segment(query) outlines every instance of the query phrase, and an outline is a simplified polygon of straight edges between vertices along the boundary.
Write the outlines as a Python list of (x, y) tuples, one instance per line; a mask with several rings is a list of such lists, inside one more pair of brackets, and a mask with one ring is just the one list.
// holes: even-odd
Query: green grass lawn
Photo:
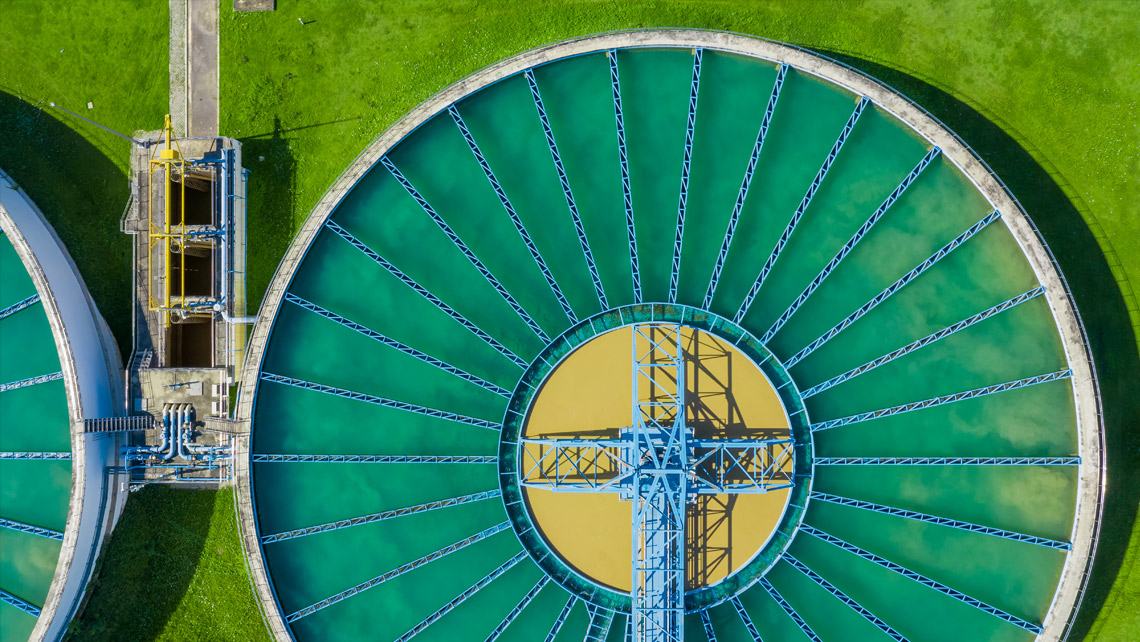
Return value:
[[(1140, 12), (1139, 2), (957, 2), (930, 0), (856, 2), (719, 0), (714, 2), (563, 0), (525, 1), (475, 0), (279, 0), (273, 13), (234, 14), (230, 0), (222, 0), (221, 132), (242, 138), (250, 176), (250, 303), (260, 299), (284, 250), (313, 205), (358, 152), (414, 105), (479, 67), (546, 42), (612, 29), (673, 26), (725, 29), (781, 40), (821, 51), (888, 82), (923, 105), (963, 137), (1007, 182), (1045, 234), (1076, 293), (1101, 373), (1109, 447), (1110, 493), (1094, 579), (1073, 639), (1118, 642), (1140, 639), (1140, 531), (1135, 524), (1140, 478), (1140, 361), (1135, 342), (1140, 316), (1129, 282), (1140, 285)], [(122, 347), (130, 346), (130, 240), (117, 229), (127, 197), (127, 146), (122, 140), (45, 106), (51, 100), (122, 132), (159, 128), (167, 108), (167, 1), (113, 0), (47, 3), (34, 0), (0, 0), (0, 163), (45, 211), (69, 249)], [(265, 636), (242, 566), (230, 492), (177, 491), (152, 487), (135, 494), (104, 555), (103, 568), (75, 639), (263, 640)]]
[(126, 640), (186, 641), (247, 641), (270, 640), (256, 605), (240, 549), (232, 488), (220, 491), (176, 489), (152, 484), (131, 495), (124, 513), (100, 558), (96, 580), (90, 589), (89, 600), (79, 620), (72, 623), (72, 640), (116, 642)]

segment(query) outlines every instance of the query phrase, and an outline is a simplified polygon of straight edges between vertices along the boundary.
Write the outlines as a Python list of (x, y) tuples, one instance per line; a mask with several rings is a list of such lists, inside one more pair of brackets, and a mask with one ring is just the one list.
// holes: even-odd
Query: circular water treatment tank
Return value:
[[(252, 338), (238, 413), (251, 421), (251, 441), (238, 463), (243, 537), (254, 579), (274, 633), (281, 639), (622, 640), (645, 613), (629, 589), (684, 575), (685, 640), (1056, 640), (1062, 638), (1083, 586), (1099, 503), (1100, 445), (1095, 383), (1078, 319), (1060, 274), (1024, 212), (968, 148), (922, 110), (869, 78), (812, 54), (780, 44), (716, 32), (613, 33), (548, 46), (488, 67), (427, 101), (375, 141), (344, 174), (307, 221), (274, 279)], [(637, 485), (653, 456), (629, 446), (648, 425), (685, 434), (678, 483), (654, 494)], [(655, 549), (641, 535), (666, 532), (635, 516), (664, 496), (684, 513), (683, 543)]]

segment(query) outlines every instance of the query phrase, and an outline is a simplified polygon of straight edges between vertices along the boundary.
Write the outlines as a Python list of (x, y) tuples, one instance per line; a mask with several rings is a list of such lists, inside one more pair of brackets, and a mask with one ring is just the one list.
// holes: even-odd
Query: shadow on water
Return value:
[(127, 177), (111, 158), (115, 157), (126, 163), (130, 146), (125, 142), (106, 149), (98, 147), (78, 133), (93, 127), (78, 120), (63, 122), (51, 114), (0, 87), (0, 167), (9, 174), (39, 207), (69, 251), (96, 304), (105, 317), (122, 351), (130, 346), (131, 256), (130, 238), (119, 231), (119, 222), (130, 192)]
[(121, 518), (100, 557), (82, 612), (70, 626), (68, 639), (89, 641), (152, 640), (160, 636), (186, 593), (197, 568), (209, 531), (218, 493), (211, 491), (178, 489), (152, 484), (131, 495)]
[(247, 198), (247, 227), (256, 241), (249, 242), (247, 268), (247, 291), (248, 309), (252, 313), (260, 303), (276, 269), (296, 232), (296, 162), (285, 134), (289, 131), (282, 128), (280, 118), (275, 117), (273, 132), (242, 140), (244, 167), (250, 170)]
[(1096, 365), (1103, 405), (1108, 475), (1102, 529), (1091, 580), (1069, 640), (1083, 640), (1105, 602), (1125, 554), (1140, 500), (1140, 375), (1140, 357), (1123, 289), (1134, 307), (1135, 303), (1127, 283), (1119, 284), (1108, 261), (1119, 263), (1110, 251), (1108, 258), (1076, 205), (1060, 186), (1066, 182), (1061, 175), (1046, 170), (1014, 137), (966, 102), (915, 76), (872, 61), (829, 50), (817, 51), (885, 82), (933, 114), (975, 150), (1011, 190), (1034, 221), (1055, 256), (1069, 284), (1086, 329)]

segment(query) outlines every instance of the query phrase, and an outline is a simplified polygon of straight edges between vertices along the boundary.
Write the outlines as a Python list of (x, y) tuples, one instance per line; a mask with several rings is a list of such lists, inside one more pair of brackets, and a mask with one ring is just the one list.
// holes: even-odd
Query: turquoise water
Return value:
[[(56, 380), (0, 392), (0, 452), (70, 452), (70, 430), (65, 386), (63, 380)], [(71, 461), (20, 460), (0, 460), (0, 518), (59, 531), (65, 530), (71, 486)], [(9, 383), (61, 371), (60, 363), (50, 325), (40, 302), (0, 319), (0, 383)], [(50, 587), (61, 548), (61, 542), (9, 529), (0, 529), (0, 588), (38, 607), (43, 605)], [(0, 234), (0, 309), (4, 309), (36, 293), (34, 284), (7, 236)], [(28, 639), (36, 619), (7, 604), (0, 604), (0, 641)]]
[[(1003, 221), (997, 219), (789, 370), (801, 391), (1038, 286), (1036, 279)], [(1067, 365), (1048, 304), (1041, 296), (806, 399), (808, 411), (817, 422), (1066, 369)], [(989, 204), (951, 163), (937, 157), (767, 344), (779, 359), (790, 358), (989, 213)], [(819, 456), (1072, 456), (1078, 450), (1071, 383), (1061, 380), (815, 433)], [(809, 504), (807, 523), (1028, 621), (1045, 618), (1065, 558), (1061, 551), (816, 501)], [(1070, 537), (1078, 472), (1075, 466), (816, 466), (815, 490), (1060, 540)], [(701, 306), (778, 70), (769, 62), (706, 50), (702, 60), (677, 302)], [(527, 80), (519, 74), (458, 102), (457, 109), (575, 317), (602, 311)], [(590, 54), (548, 64), (533, 70), (609, 307), (634, 301), (608, 55)], [(668, 299), (694, 53), (689, 49), (617, 51), (643, 301)], [(793, 69), (788, 71), (710, 309), (733, 317), (853, 110), (859, 97)], [(928, 151), (930, 145), (872, 104), (865, 109), (742, 323), (762, 336)], [(388, 155), (400, 172), (544, 332), (554, 338), (572, 324), (451, 116), (446, 111), (421, 126)], [(387, 170), (378, 163), (337, 207), (333, 220), (525, 361), (536, 357), (545, 344)], [(334, 233), (319, 233), (288, 291), (510, 391), (523, 370)], [(288, 302), (275, 320), (264, 368), (268, 372), (496, 422), (508, 411), (507, 399)], [(256, 398), (253, 448), (256, 453), (426, 455), (495, 455), (499, 448), (495, 431), (264, 381)], [(253, 467), (259, 530), (264, 535), (499, 488), (494, 464), (376, 464), (262, 463)], [(289, 614), (507, 519), (501, 499), (493, 499), (267, 544), (263, 548), (282, 608)], [(515, 534), (501, 533), (292, 623), (297, 639), (396, 639), (521, 550)], [(801, 532), (789, 552), (911, 640), (1030, 640), (1026, 631)], [(484, 639), (542, 576), (527, 557), (420, 633), (418, 639)], [(881, 640), (887, 635), (786, 562), (778, 562), (766, 577), (823, 640)], [(503, 640), (543, 640), (570, 595), (551, 581), (502, 633)], [(761, 584), (740, 594), (740, 601), (764, 639), (808, 639)], [(752, 639), (732, 604), (708, 609), (718, 640)], [(575, 604), (556, 640), (581, 640), (590, 623), (584, 602)], [(687, 640), (705, 639), (698, 615), (687, 617)], [(617, 616), (606, 640), (624, 639), (625, 616)]]

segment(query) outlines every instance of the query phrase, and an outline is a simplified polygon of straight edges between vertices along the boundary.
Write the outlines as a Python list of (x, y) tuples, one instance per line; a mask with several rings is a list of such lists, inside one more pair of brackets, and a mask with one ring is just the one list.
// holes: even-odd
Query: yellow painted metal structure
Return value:
[[(171, 117), (167, 113), (163, 131), (163, 146), (157, 149), (158, 159), (153, 154), (150, 160), (148, 182), (148, 219), (149, 223), (148, 262), (148, 310), (161, 312), (163, 326), (168, 327), (171, 322), (171, 310), (185, 310), (185, 248), (187, 243), (186, 228), (185, 188), (186, 164), (173, 131)], [(164, 210), (161, 226), (154, 221), (154, 174), (161, 170), (164, 184), (162, 205)], [(178, 254), (180, 287), (176, 296), (171, 293), (171, 267), (174, 254)], [(153, 263), (156, 248), (160, 248), (163, 272), (157, 296)], [(177, 174), (178, 221), (175, 222), (172, 208), (175, 179)]]

